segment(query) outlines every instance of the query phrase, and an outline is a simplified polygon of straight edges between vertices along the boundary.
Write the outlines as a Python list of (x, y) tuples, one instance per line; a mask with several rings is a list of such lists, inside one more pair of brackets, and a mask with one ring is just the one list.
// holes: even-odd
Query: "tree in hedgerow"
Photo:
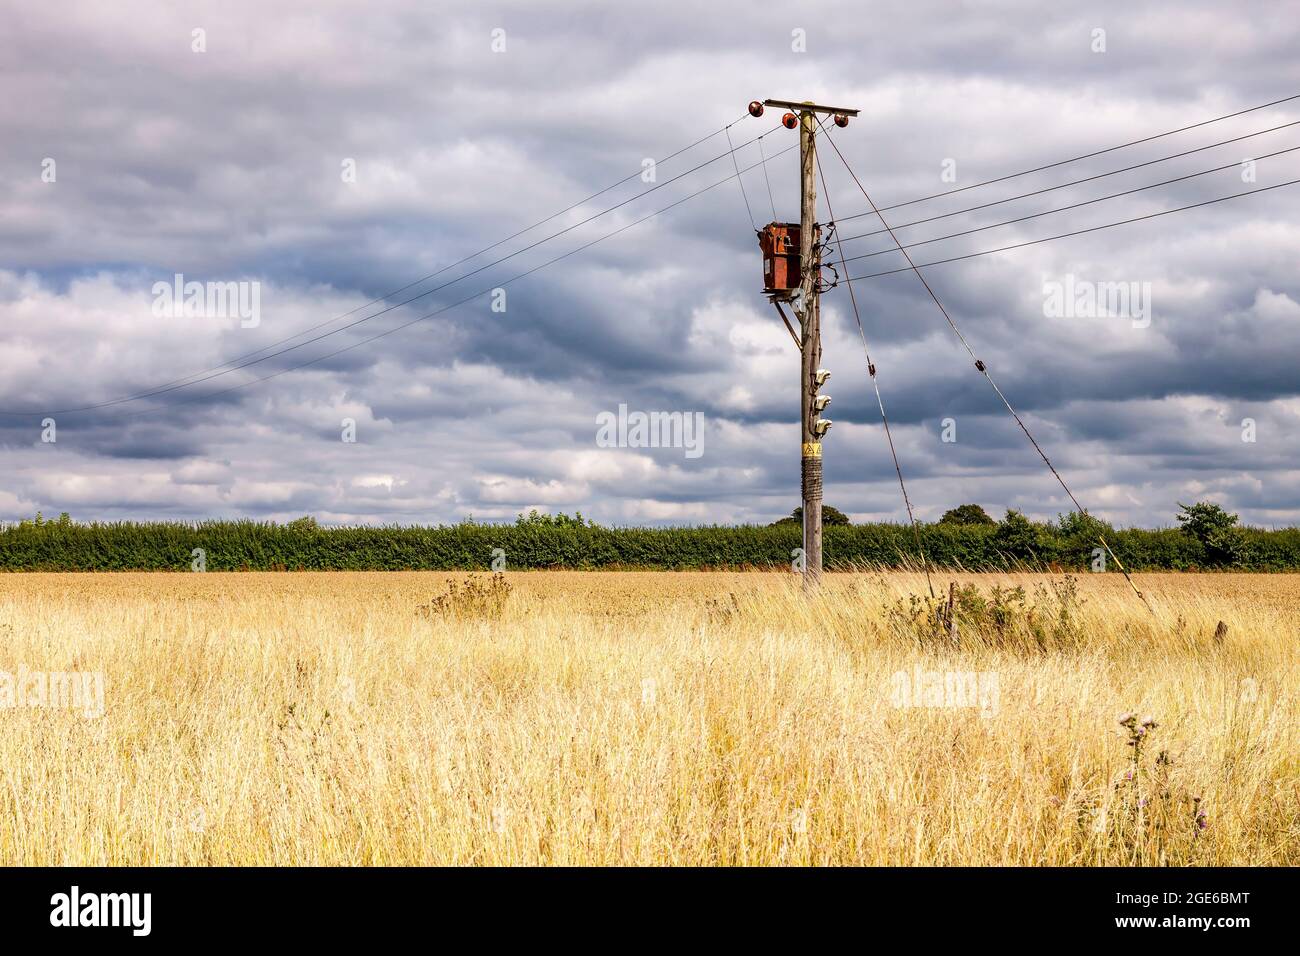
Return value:
[[(823, 526), (847, 526), (851, 523), (848, 517), (842, 512), (834, 507), (823, 505), (822, 512), (822, 520)], [(797, 506), (791, 515), (774, 522), (772, 526), (781, 526), (789, 524), (796, 524), (802, 526), (803, 517), (802, 506)]]
[(1177, 516), (1182, 531), (1197, 540), (1203, 548), (1207, 562), (1216, 565), (1234, 565), (1242, 563), (1245, 557), (1246, 543), (1243, 531), (1237, 524), (1239, 518), (1237, 514), (1228, 512), (1219, 505), (1212, 502), (1200, 502), (1190, 505), (1179, 503), (1180, 511)]
[(1072, 511), (1064, 514), (1058, 514), (1057, 530), (1060, 537), (1072, 545), (1085, 544), (1089, 547), (1093, 547), (1101, 536), (1113, 535), (1113, 529), (1111, 525), (1085, 512)]
[(1089, 566), (1094, 570), (1104, 570), (1106, 558), (1103, 542), (1110, 543), (1115, 536), (1111, 525), (1083, 511), (1072, 511), (1058, 515), (1056, 526), (1057, 557), (1068, 561), (1077, 566)]
[(1017, 509), (1008, 509), (1004, 518), (997, 526), (992, 542), (994, 547), (1008, 557), (1022, 559), (1031, 559), (1039, 557), (1039, 540), (1038, 529)]
[(939, 522), (946, 525), (959, 525), (992, 526), (996, 523), (979, 504), (963, 504), (944, 513)]
[(578, 511), (571, 517), (564, 513), (542, 513), (533, 508), (527, 515), (517, 514), (516, 527), (572, 527), (581, 528), (590, 524), (594, 526), (594, 522), (589, 522)]

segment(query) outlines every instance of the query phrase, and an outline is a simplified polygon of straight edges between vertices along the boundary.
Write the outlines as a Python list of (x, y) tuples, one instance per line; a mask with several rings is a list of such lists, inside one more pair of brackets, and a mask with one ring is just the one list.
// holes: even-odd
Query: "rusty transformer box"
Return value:
[(758, 239), (763, 258), (764, 294), (789, 299), (799, 288), (801, 272), (801, 259), (800, 250), (801, 228), (800, 223), (785, 223), (771, 222), (759, 232)]

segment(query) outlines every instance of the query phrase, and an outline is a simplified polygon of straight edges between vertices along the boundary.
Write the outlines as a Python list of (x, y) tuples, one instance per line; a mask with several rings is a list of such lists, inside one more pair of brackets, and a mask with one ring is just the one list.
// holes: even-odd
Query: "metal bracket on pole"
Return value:
[(802, 345), (797, 334), (779, 301), (773, 297), (772, 301), (787, 329), (797, 349), (802, 349)]

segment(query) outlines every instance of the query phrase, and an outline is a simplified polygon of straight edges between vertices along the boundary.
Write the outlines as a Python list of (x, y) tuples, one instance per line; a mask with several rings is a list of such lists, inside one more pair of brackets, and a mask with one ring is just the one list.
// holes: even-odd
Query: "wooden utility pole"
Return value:
[(815, 433), (813, 403), (817, 389), (816, 374), (820, 367), (821, 351), (819, 305), (820, 254), (817, 232), (816, 209), (816, 112), (805, 110), (799, 114), (801, 183), (800, 228), (800, 257), (802, 271), (796, 310), (801, 324), (801, 484), (805, 570), (804, 579), (805, 590), (815, 589), (820, 581), (822, 570), (822, 455), (821, 436)]
[(846, 126), (849, 117), (858, 115), (858, 110), (822, 106), (809, 102), (800, 103), (768, 99), (763, 105), (790, 109), (797, 117), (800, 139), (801, 199), (800, 212), (800, 279), (793, 305), (800, 324), (800, 351), (801, 490), (803, 523), (804, 589), (811, 592), (820, 584), (823, 561), (822, 536), (822, 437), (831, 425), (818, 414), (829, 402), (829, 396), (819, 399), (818, 392), (830, 374), (820, 368), (821, 348), (819, 301), (820, 289), (820, 237), (816, 217), (816, 134), (818, 114), (833, 114), (837, 125)]

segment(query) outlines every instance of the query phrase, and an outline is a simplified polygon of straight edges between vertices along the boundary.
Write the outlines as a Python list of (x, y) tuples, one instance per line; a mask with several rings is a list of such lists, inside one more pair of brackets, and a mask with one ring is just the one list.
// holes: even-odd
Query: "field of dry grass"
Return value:
[[(1300, 577), (1140, 575), (1158, 614), (1153, 618), (1116, 575), (1083, 577), (1075, 594), (1056, 577), (966, 575), (984, 591), (954, 639), (931, 622), (922, 579), (904, 574), (829, 575), (821, 600), (804, 601), (789, 576), (772, 574), (520, 573), (449, 592), (464, 576), (429, 574), (230, 574), (0, 575), (0, 864), (1300, 864)], [(29, 693), (43, 672), (103, 674), (103, 708), (33, 703)], [(1025, 587), (1023, 600), (1013, 592), (987, 604), (991, 587)]]

